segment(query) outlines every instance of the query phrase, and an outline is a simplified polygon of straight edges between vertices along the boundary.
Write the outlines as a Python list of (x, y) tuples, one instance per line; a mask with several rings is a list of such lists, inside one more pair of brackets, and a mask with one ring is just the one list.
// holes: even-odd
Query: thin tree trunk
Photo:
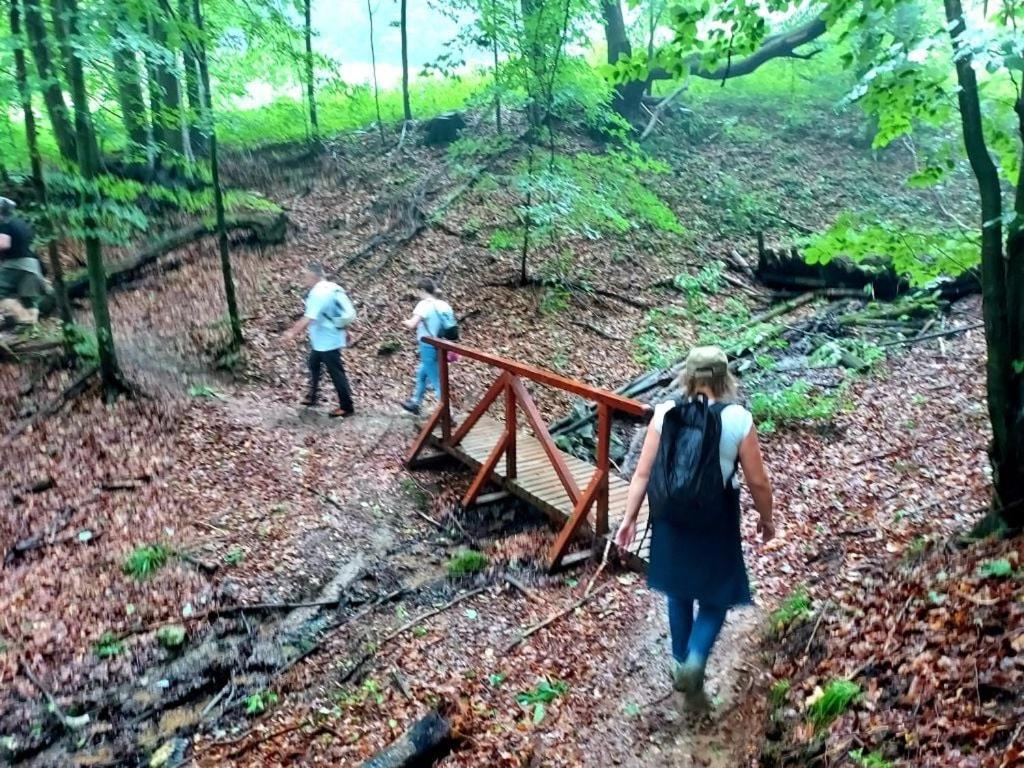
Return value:
[(371, 0), (367, 0), (367, 7), (369, 19), (370, 48), (375, 102), (377, 121), (381, 144), (383, 146), (385, 142), (385, 137), (381, 113), (375, 51), (374, 32), (374, 12), (371, 5)]
[(44, 233), (47, 237), (48, 257), (60, 317), (65, 326), (70, 325), (73, 321), (56, 242), (56, 234), (48, 210), (48, 199), (38, 142), (36, 121), (28, 82), (27, 67), (23, 44), (18, 0), (11, 0), (10, 15), (10, 31), (15, 44), (14, 54), (17, 85), (22, 99), (27, 144), (33, 183), (35, 188), (38, 202), (43, 212)]
[[(1011, 527), (1018, 528), (1024, 520), (1024, 455), (1022, 451), (1022, 375), (1014, 371), (1014, 361), (1024, 358), (1020, 348), (1023, 335), (1018, 323), (1011, 322), (1011, 305), (1020, 306), (1024, 299), (1020, 292), (1023, 275), (1009, 275), (1003, 256), (1002, 225), (1002, 196), (998, 172), (985, 143), (977, 80), (970, 53), (961, 51), (961, 38), (966, 29), (961, 0), (943, 0), (954, 52), (955, 64), (959, 86), (958, 101), (966, 152), (978, 185), (981, 205), (981, 271), (984, 321), (987, 345), (988, 408), (993, 431), (992, 458), (996, 491), (996, 506)], [(1011, 267), (1018, 273), (1022, 266), (1019, 260)]]
[(315, 75), (314, 58), (312, 44), (312, 0), (304, 0), (304, 25), (305, 47), (305, 61), (307, 96), (311, 131), (313, 139), (319, 139), (320, 135), (317, 112), (315, 90)]
[(493, 62), (495, 95), (494, 103), (495, 111), (495, 126), (498, 134), (503, 133), (502, 118), (502, 109), (499, 74), (499, 49), (497, 29), (498, 29), (497, 16), (497, 0), (493, 0), (491, 6), (492, 11), (491, 30), (491, 35)]
[[(86, 210), (85, 226), (89, 234), (84, 238), (90, 285), (90, 295), (100, 362), (100, 375), (105, 397), (110, 401), (123, 389), (122, 378), (116, 354), (110, 318), (101, 243), (96, 233), (100, 224), (89, 211), (100, 206), (94, 182), (99, 170), (98, 152), (91, 126), (91, 115), (82, 64), (74, 45), (69, 45), (69, 78), (73, 99), (80, 172), (85, 182), (82, 203)], [(69, 38), (73, 41), (78, 37), (77, 0), (56, 0), (56, 5), (64, 16)]]
[(412, 120), (412, 115), (410, 103), (409, 88), (408, 42), (407, 33), (407, 0), (400, 0), (400, 23), (401, 45), (402, 69), (402, 88), (403, 100), (404, 120), (408, 121)]
[[(185, 43), (182, 48), (185, 82), (185, 90), (187, 98), (187, 108), (185, 112), (188, 138), (193, 158), (205, 158), (209, 155), (205, 136), (199, 125), (203, 121), (204, 103), (201, 93), (201, 87), (197, 61), (190, 44)], [(190, 14), (187, 0), (180, 0), (178, 18), (183, 20), (189, 18)]]
[[(601, 0), (607, 47), (607, 62), (614, 65), (622, 56), (628, 58), (633, 54), (622, 12), (620, 0)], [(615, 96), (613, 100), (613, 110), (630, 120), (639, 119), (641, 99), (647, 87), (647, 80), (623, 82), (615, 87)]]
[(203, 34), (203, 18), (200, 0), (193, 0), (194, 22), (198, 32), (199, 42), (195, 51), (198, 62), (203, 92), (206, 100), (209, 136), (209, 145), (211, 176), (213, 187), (220, 257), (231, 331), (231, 339), (229, 352), (237, 353), (243, 342), (241, 322), (233, 277), (225, 218), (224, 198), (219, 176), (218, 148), (212, 101), (212, 95)]
[(47, 112), (59, 150), (63, 158), (72, 162), (77, 162), (77, 152), (74, 127), (71, 122), (56, 68), (52, 61), (46, 24), (38, 0), (24, 0), (24, 17), (25, 27), (35, 63)]
[(132, 145), (130, 154), (134, 155), (144, 151), (148, 157), (149, 136), (139, 66), (135, 53), (121, 26), (130, 23), (126, 14), (122, 14), (115, 24), (112, 59), (122, 120), (129, 141)]
[(151, 14), (149, 21), (149, 33), (154, 43), (164, 49), (159, 55), (152, 55), (150, 62), (150, 99), (153, 115), (154, 137), (158, 146), (158, 154), (163, 155), (165, 150), (169, 150), (179, 158), (184, 154), (184, 136), (182, 126), (180, 85), (175, 68), (176, 53), (170, 49), (166, 25), (164, 20), (159, 14)]

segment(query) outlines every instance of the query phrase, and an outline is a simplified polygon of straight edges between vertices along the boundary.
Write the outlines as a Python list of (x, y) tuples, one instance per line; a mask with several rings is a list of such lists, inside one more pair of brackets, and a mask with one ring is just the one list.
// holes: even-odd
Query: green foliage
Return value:
[(401, 483), (402, 488), (411, 499), (417, 508), (421, 510), (426, 510), (430, 505), (430, 494), (426, 491), (414, 480), (410, 477), (403, 477)]
[(678, 332), (677, 322), (680, 316), (680, 311), (672, 309), (654, 309), (648, 312), (646, 325), (635, 339), (633, 357), (640, 364), (646, 368), (667, 368), (682, 356), (681, 348), (676, 342), (664, 340), (666, 335), (673, 335)]
[(245, 710), (246, 714), (253, 716), (261, 714), (271, 707), (277, 704), (279, 700), (279, 695), (272, 691), (260, 691), (250, 695), (245, 698)]
[(475, 574), (481, 572), (487, 567), (489, 562), (487, 556), (482, 553), (475, 550), (467, 549), (461, 550), (452, 557), (447, 565), (447, 572), (450, 577), (455, 578), (459, 578)]
[(186, 631), (184, 626), (180, 624), (169, 624), (161, 627), (157, 630), (156, 635), (158, 642), (163, 646), (167, 648), (175, 648), (180, 646), (184, 643), (186, 636)]
[(712, 261), (702, 267), (696, 275), (692, 275), (684, 273), (676, 276), (673, 280), (673, 286), (681, 292), (692, 298), (703, 293), (717, 294), (722, 289), (722, 277), (725, 267), (720, 261)]
[(188, 393), (190, 397), (198, 398), (217, 399), (221, 399), (224, 397), (211, 387), (207, 385), (193, 385), (188, 388)]
[(709, 206), (715, 209), (722, 233), (736, 235), (749, 234), (765, 228), (767, 224), (765, 211), (771, 209), (771, 205), (756, 192), (751, 190), (749, 184), (730, 175), (721, 175), (705, 192), (702, 199)]
[(521, 234), (511, 230), (499, 228), (494, 230), (489, 241), (488, 246), (492, 251), (507, 250), (512, 250), (518, 248), (522, 242), (522, 236)]
[(868, 370), (886, 359), (886, 353), (884, 348), (864, 339), (848, 337), (827, 341), (815, 350), (811, 355), (808, 363), (810, 368), (819, 368), (841, 366), (862, 370)]
[(553, 678), (549, 680), (545, 678), (540, 680), (535, 688), (518, 693), (515, 700), (523, 707), (533, 707), (532, 723), (536, 725), (543, 721), (546, 711), (546, 706), (559, 697), (564, 695), (569, 689), (568, 684)]
[(843, 679), (829, 681), (826, 685), (821, 696), (808, 706), (808, 714), (816, 729), (823, 730), (844, 713), (857, 701), (861, 694), (860, 686), (855, 682)]
[(73, 323), (64, 328), (64, 333), (69, 340), (73, 351), (76, 357), (84, 362), (98, 364), (99, 358), (98, 340), (92, 330)]
[(894, 764), (887, 760), (878, 751), (866, 752), (862, 749), (858, 749), (848, 753), (851, 760), (860, 768), (894, 768)]
[(128, 556), (121, 567), (123, 571), (137, 580), (147, 579), (166, 564), (173, 553), (167, 548), (162, 545), (156, 544), (136, 548)]
[(771, 687), (769, 695), (770, 710), (777, 710), (785, 704), (791, 689), (791, 682), (787, 679), (782, 679), (776, 681)]
[(99, 640), (94, 644), (93, 649), (96, 656), (101, 659), (107, 659), (121, 654), (124, 650), (124, 645), (113, 633), (108, 631), (103, 634)]
[(999, 558), (982, 563), (978, 569), (978, 574), (985, 578), (995, 578), (999, 579), (1012, 577), (1014, 574), (1014, 568), (1008, 559), (1004, 558)]
[(781, 636), (790, 626), (808, 620), (812, 615), (812, 602), (806, 587), (800, 584), (794, 592), (785, 598), (777, 609), (773, 611), (769, 618), (771, 633), (775, 636)]
[(774, 392), (758, 392), (751, 397), (751, 412), (760, 425), (761, 432), (769, 432), (779, 427), (809, 422), (818, 422), (830, 420), (843, 405), (841, 395), (813, 394), (811, 385), (802, 380), (794, 382), (782, 390)]
[(236, 566), (241, 564), (245, 557), (244, 551), (241, 547), (233, 546), (224, 557), (225, 564), (232, 566)]
[(890, 223), (866, 224), (849, 214), (842, 214), (827, 232), (811, 236), (805, 244), (804, 257), (809, 264), (827, 264), (836, 257), (843, 256), (869, 270), (878, 269), (890, 264), (898, 274), (905, 277), (915, 286), (926, 286), (941, 277), (953, 277), (976, 266), (980, 259), (980, 249), (977, 237), (956, 230), (946, 231), (911, 231)]

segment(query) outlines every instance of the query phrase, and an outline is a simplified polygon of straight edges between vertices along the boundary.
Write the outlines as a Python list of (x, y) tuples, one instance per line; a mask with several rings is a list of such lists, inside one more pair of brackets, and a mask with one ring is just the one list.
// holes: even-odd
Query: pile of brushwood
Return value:
[[(937, 341), (980, 326), (969, 311), (943, 299), (940, 293), (917, 293), (881, 303), (848, 291), (810, 291), (775, 302), (766, 310), (727, 330), (725, 337), (702, 338), (700, 342), (720, 344), (730, 356), (730, 369), (742, 379), (744, 400), (770, 432), (774, 413), (799, 401), (813, 418), (815, 398), (839, 401), (852, 376), (867, 372), (889, 354), (925, 341)], [(594, 460), (597, 410), (580, 400), (569, 415), (550, 426), (559, 447), (585, 459)], [(619, 394), (654, 405), (677, 394), (676, 380), (682, 369), (683, 357), (665, 367), (646, 372), (615, 391)], [(634, 423), (615, 422), (610, 456), (625, 476), (630, 475), (639, 452), (644, 431)]]

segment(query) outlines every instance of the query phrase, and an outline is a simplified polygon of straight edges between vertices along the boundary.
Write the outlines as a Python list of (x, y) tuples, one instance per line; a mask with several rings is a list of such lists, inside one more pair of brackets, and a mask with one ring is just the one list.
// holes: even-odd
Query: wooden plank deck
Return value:
[[(493, 482), (547, 514), (560, 527), (566, 523), (571, 515), (573, 506), (541, 444), (532, 434), (518, 430), (516, 442), (516, 458), (517, 477), (513, 479), (506, 478), (504, 456), (499, 460), (492, 478)], [(443, 446), (438, 428), (432, 437), (434, 446), (449, 453), (474, 470), (478, 470), (504, 433), (504, 424), (484, 415), (456, 447)], [(610, 472), (609, 485), (609, 537), (613, 537), (624, 515), (628, 486), (628, 482)], [(645, 499), (638, 516), (636, 539), (629, 548), (629, 553), (635, 561), (634, 566), (645, 569), (649, 558), (650, 531), (648, 524), (648, 506)], [(579, 488), (585, 489), (595, 471), (594, 466), (560, 450)], [(594, 512), (593, 508), (588, 515), (587, 522), (592, 536)]]

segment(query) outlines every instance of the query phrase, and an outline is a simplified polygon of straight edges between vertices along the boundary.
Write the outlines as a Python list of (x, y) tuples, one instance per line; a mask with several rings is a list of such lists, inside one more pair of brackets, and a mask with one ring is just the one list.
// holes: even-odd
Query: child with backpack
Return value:
[(419, 348), (420, 364), (416, 374), (414, 391), (410, 399), (402, 404), (403, 408), (413, 414), (418, 414), (428, 386), (440, 397), (441, 391), (438, 349), (423, 340), (427, 337), (436, 337), (454, 341), (458, 339), (458, 327), (452, 307), (446, 302), (438, 298), (438, 289), (434, 281), (428, 278), (423, 278), (415, 285), (420, 295), (420, 299), (413, 311), (412, 316), (403, 322), (406, 328), (415, 330)]
[(627, 549), (635, 540), (637, 515), (645, 494), (649, 500), (651, 535), (648, 586), (667, 595), (673, 659), (672, 674), (674, 688), (685, 693), (691, 706), (707, 706), (703, 688), (707, 658), (724, 623), (728, 609), (752, 600), (741, 547), (739, 467), (760, 516), (757, 529), (767, 543), (774, 535), (772, 488), (764, 467), (756, 430), (750, 413), (739, 404), (728, 402), (735, 398), (737, 386), (724, 352), (716, 347), (696, 347), (689, 353), (679, 378), (680, 395), (656, 407), (628, 493), (625, 516), (616, 534), (616, 545)]

